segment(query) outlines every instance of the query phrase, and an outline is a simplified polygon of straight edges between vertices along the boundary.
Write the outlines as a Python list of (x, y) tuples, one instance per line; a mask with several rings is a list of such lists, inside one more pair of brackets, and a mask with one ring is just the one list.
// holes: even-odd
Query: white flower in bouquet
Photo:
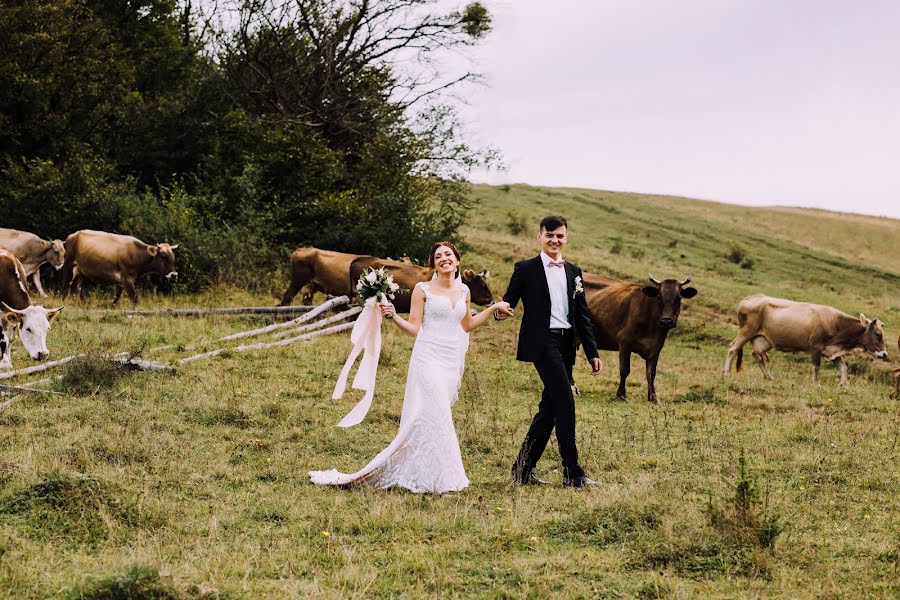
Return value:
[(393, 278), (384, 267), (378, 269), (372, 268), (368, 269), (361, 274), (357, 283), (356, 289), (361, 300), (365, 302), (372, 298), (379, 303), (383, 302), (387, 299), (393, 300), (396, 294), (402, 290), (400, 286), (394, 282)]

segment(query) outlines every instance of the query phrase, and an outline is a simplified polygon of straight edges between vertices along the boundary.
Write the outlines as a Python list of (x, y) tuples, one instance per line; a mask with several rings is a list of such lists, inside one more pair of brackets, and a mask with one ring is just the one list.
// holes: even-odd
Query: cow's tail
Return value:
[(735, 364), (736, 372), (740, 372), (742, 368), (743, 351), (743, 347), (741, 347), (741, 348), (737, 350), (736, 362)]

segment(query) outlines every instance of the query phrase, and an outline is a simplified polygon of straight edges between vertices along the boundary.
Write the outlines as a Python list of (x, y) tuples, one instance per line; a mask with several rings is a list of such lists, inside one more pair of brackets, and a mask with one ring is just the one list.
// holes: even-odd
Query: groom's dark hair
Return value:
[(541, 219), (539, 231), (553, 231), (563, 226), (567, 228), (567, 220), (561, 216), (552, 215)]

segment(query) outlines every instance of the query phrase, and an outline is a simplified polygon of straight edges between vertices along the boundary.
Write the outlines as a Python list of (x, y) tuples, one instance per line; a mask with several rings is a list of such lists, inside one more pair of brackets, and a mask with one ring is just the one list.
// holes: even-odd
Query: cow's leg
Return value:
[(67, 262), (63, 264), (62, 273), (62, 279), (61, 290), (62, 300), (65, 301), (69, 294), (74, 280), (74, 266)]
[(762, 372), (765, 379), (774, 380), (774, 378), (769, 371), (766, 363), (770, 360), (769, 359), (766, 353), (773, 347), (766, 338), (762, 336), (756, 336), (751, 341), (753, 351), (753, 355)]
[(289, 286), (285, 292), (281, 301), (277, 306), (290, 306), (293, 299), (300, 290), (302, 286), (300, 281), (292, 277)]
[(122, 284), (129, 297), (132, 302), (133, 306), (137, 306), (138, 302), (138, 298), (135, 287), (135, 282), (130, 280), (126, 279)]
[[(723, 372), (723, 378), (727, 378), (730, 372), (731, 365), (734, 358), (742, 348), (750, 339), (740, 333), (730, 345), (726, 355)], [(740, 368), (740, 362), (739, 360), (738, 369)]]
[(832, 361), (839, 369), (840, 377), (840, 386), (846, 389), (848, 386), (848, 368), (841, 355)]
[(820, 367), (821, 359), (821, 353), (814, 351), (810, 353), (812, 365), (812, 378), (813, 384), (818, 384), (818, 375)]
[(655, 379), (659, 354), (651, 356), (646, 360), (646, 374), (648, 390), (648, 401), (654, 403), (658, 403), (655, 387)]
[(116, 289), (112, 303), (112, 306), (115, 307), (118, 303), (120, 299), (123, 289), (124, 289), (122, 285), (121, 285), (116, 284)]
[(76, 287), (76, 292), (81, 302), (84, 303), (86, 300), (86, 294), (84, 286), (84, 278), (79, 276), (76, 274), (72, 284)]
[(39, 268), (32, 274), (32, 280), (35, 287), (40, 297), (44, 298), (48, 297), (42, 286), (40, 275), (40, 270)]
[(893, 386), (893, 390), (890, 397), (892, 399), (900, 399), (900, 368), (892, 370)]
[(631, 369), (631, 351), (620, 345), (619, 356), (619, 367), (620, 381), (616, 396), (618, 400), (627, 401), (626, 392), (626, 381)]

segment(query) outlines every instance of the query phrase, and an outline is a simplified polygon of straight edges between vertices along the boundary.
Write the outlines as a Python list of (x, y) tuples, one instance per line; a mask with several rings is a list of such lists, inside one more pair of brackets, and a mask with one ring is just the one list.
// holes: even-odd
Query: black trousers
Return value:
[(579, 466), (575, 434), (575, 404), (570, 382), (572, 373), (571, 354), (573, 330), (569, 329), (561, 333), (551, 332), (548, 345), (542, 357), (534, 364), (544, 386), (540, 403), (513, 467), (513, 477), (521, 481), (528, 479), (543, 453), (555, 426), (557, 440), (562, 461), (564, 478), (573, 478), (583, 476), (585, 471)]

